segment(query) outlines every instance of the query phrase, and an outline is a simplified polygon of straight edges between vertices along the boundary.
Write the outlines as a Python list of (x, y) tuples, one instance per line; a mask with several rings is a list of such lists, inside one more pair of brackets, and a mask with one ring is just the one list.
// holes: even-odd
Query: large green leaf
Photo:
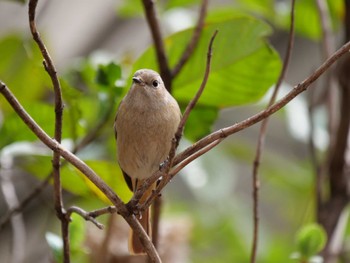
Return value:
[[(214, 106), (221, 108), (245, 104), (254, 102), (261, 98), (274, 83), (276, 79), (280, 66), (280, 62), (277, 53), (267, 45), (263, 45), (266, 47), (261, 48), (245, 57), (244, 59), (239, 59), (224, 68), (216, 70), (213, 70), (208, 81), (207, 86), (201, 97), (199, 102), (205, 105)], [(189, 98), (188, 94), (194, 94), (200, 84), (201, 80), (197, 79), (191, 83), (184, 83), (174, 90), (175, 97), (181, 102), (187, 102)]]
[[(214, 31), (219, 30), (213, 49), (212, 65), (208, 83), (198, 103), (205, 111), (196, 113), (196, 121), (201, 122), (203, 117), (203, 125), (195, 126), (196, 131), (186, 130), (192, 138), (204, 135), (215, 120), (216, 115), (212, 113), (213, 117), (209, 123), (206, 113), (209, 108), (218, 110), (222, 108), (254, 102), (261, 98), (277, 79), (281, 64), (278, 54), (267, 44), (265, 37), (271, 33), (271, 29), (266, 23), (249, 16), (236, 13), (222, 12), (210, 15), (205, 25), (198, 45), (190, 59), (181, 72), (173, 81), (173, 94), (183, 108), (192, 99), (200, 85), (205, 71), (207, 50), (209, 41)], [(170, 65), (174, 66), (182, 53), (192, 34), (192, 30), (186, 30), (170, 36), (164, 40)], [(150, 68), (157, 69), (154, 47), (150, 47), (134, 64), (134, 70), (141, 68)]]

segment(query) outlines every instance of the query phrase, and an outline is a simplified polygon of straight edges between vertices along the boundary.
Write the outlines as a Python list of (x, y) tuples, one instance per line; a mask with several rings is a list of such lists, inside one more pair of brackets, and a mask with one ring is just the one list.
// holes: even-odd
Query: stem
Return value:
[[(262, 154), (263, 149), (265, 142), (266, 135), (268, 123), (269, 118), (267, 117), (262, 121), (259, 134), (255, 157), (253, 164), (252, 182), (253, 194), (253, 237), (251, 253), (251, 263), (255, 263), (257, 254), (259, 235), (259, 194), (260, 182), (258, 173), (260, 165)], [(272, 95), (268, 104), (267, 108), (273, 105), (276, 99), (278, 92), (283, 81), (288, 67), (293, 47), (294, 41), (294, 12), (295, 0), (292, 0), (291, 5), (291, 17), (290, 26), (289, 37), (286, 54), (284, 60), (281, 72), (278, 79)]]

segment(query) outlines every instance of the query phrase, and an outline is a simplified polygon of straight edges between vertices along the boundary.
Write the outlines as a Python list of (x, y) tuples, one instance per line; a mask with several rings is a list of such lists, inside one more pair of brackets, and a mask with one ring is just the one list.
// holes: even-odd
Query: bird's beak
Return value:
[(141, 78), (137, 77), (133, 77), (132, 79), (134, 83), (140, 84), (143, 83)]

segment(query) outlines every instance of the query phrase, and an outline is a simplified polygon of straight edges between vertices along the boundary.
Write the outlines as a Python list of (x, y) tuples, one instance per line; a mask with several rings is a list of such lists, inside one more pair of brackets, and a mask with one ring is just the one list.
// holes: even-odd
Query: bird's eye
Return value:
[(152, 86), (156, 88), (158, 87), (159, 83), (157, 80), (155, 80), (152, 82)]

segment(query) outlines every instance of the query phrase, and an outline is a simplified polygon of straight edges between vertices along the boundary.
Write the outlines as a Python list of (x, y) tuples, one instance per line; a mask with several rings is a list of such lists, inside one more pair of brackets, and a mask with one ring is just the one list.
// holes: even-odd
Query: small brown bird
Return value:
[[(125, 179), (130, 189), (135, 192), (143, 183), (143, 182), (159, 169), (160, 165), (167, 159), (171, 146), (171, 141), (175, 134), (181, 118), (181, 112), (178, 104), (166, 89), (160, 76), (157, 72), (147, 69), (137, 70), (132, 79), (133, 83), (129, 91), (120, 103), (114, 126), (117, 143), (117, 158)], [(129, 242), (129, 249), (132, 254), (140, 254), (144, 253), (143, 247), (137, 235), (131, 231)], [(151, 238), (151, 230), (149, 216), (149, 209), (138, 218), (141, 224)], [(154, 184), (141, 198), (140, 203), (144, 203), (152, 193), (155, 186)]]

